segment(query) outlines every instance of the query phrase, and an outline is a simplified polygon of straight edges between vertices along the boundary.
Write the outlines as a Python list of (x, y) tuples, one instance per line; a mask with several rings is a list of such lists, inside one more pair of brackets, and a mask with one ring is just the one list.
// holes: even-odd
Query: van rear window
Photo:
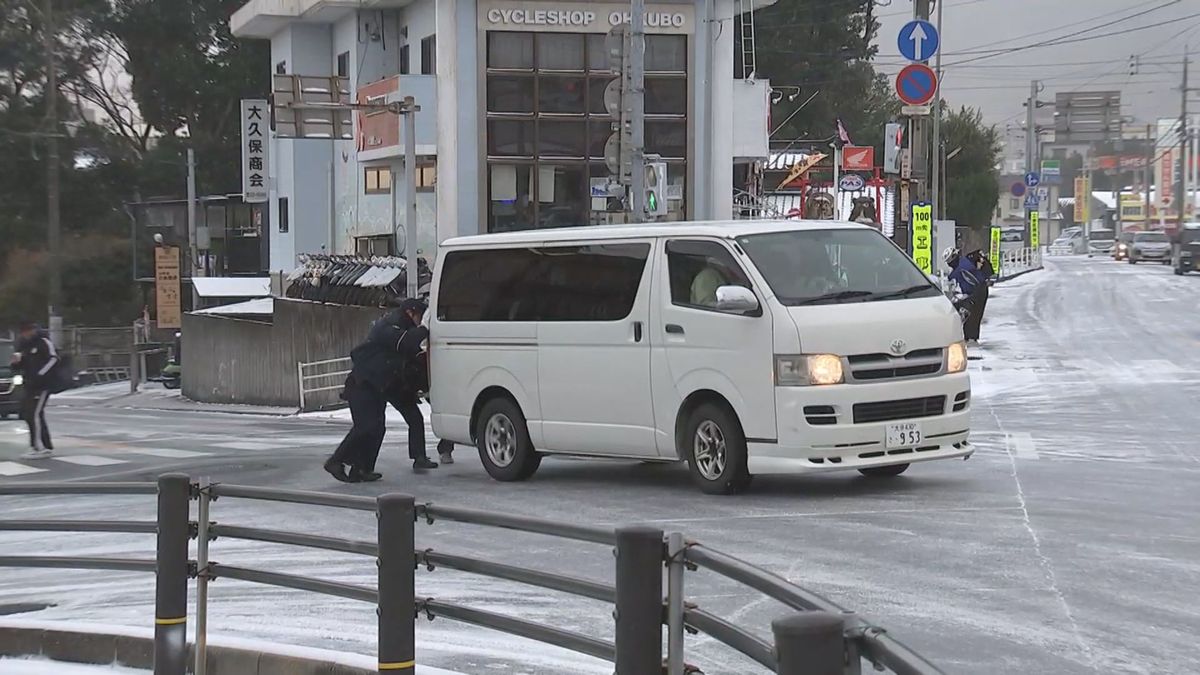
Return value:
[(541, 321), (555, 322), (620, 321), (630, 315), (641, 284), (650, 250), (650, 243), (621, 243), (614, 244), (452, 251), (444, 258), (437, 300), (438, 321), (455, 322), (518, 322)]

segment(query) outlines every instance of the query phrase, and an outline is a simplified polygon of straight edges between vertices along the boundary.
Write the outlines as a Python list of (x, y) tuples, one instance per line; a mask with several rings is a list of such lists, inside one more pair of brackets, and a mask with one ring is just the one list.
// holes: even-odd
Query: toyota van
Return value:
[(971, 391), (961, 321), (947, 298), (904, 252), (873, 228), (838, 221), (738, 221), (574, 228), (473, 236), (449, 240), (440, 247), (431, 297), (430, 346), (432, 425), (439, 438), (476, 446), (487, 473), (502, 482), (529, 479), (545, 456), (555, 454), (688, 463), (694, 482), (705, 492), (723, 494), (742, 491), (756, 474), (857, 470), (868, 476), (896, 476), (916, 462), (969, 457), (974, 449), (968, 441)]

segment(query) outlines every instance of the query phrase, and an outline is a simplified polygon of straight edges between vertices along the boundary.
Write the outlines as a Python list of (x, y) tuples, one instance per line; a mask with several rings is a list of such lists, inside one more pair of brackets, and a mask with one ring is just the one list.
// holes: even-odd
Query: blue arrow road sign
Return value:
[(1029, 187), (1037, 187), (1041, 182), (1039, 173), (1035, 172), (1030, 172), (1025, 174), (1024, 178), (1025, 184)]
[(1024, 201), (1024, 207), (1027, 209), (1037, 209), (1039, 206), (1039, 199), (1037, 193), (1031, 192), (1026, 195)]
[(930, 22), (922, 20), (915, 20), (906, 24), (900, 31), (898, 37), (898, 45), (900, 53), (907, 59), (911, 61), (927, 61), (936, 54), (939, 48), (940, 38), (936, 29)]

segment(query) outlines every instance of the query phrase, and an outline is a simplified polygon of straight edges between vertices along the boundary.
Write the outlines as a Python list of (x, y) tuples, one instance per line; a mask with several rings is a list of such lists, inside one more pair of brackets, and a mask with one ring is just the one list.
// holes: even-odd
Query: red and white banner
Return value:
[(874, 147), (870, 146), (845, 146), (842, 152), (842, 169), (846, 171), (872, 171), (874, 167)]

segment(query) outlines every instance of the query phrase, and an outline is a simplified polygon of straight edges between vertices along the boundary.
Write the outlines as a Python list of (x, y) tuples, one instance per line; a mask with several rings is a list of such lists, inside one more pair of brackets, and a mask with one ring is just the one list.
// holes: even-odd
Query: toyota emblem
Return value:
[(898, 356), (904, 354), (907, 346), (905, 341), (901, 339), (897, 339), (891, 342), (890, 349), (892, 353)]

